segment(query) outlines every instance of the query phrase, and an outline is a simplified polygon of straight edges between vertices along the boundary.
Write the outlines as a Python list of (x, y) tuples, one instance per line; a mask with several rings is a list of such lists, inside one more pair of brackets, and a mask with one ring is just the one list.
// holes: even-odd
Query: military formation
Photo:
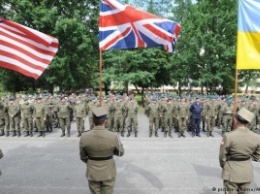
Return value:
[(158, 130), (161, 129), (165, 137), (172, 137), (172, 132), (178, 133), (178, 137), (185, 137), (185, 132), (191, 132), (192, 136), (196, 136), (200, 137), (200, 129), (207, 134), (208, 137), (214, 137), (213, 131), (216, 127), (222, 130), (222, 137), (226, 132), (230, 132), (232, 128), (232, 120), (234, 112), (234, 108), (240, 109), (243, 107), (254, 113), (254, 118), (249, 125), (249, 129), (254, 132), (258, 131), (257, 125), (258, 127), (260, 112), (260, 102), (256, 97), (252, 98), (244, 96), (238, 98), (235, 104), (233, 97), (227, 97), (212, 95), (203, 96), (199, 95), (184, 97), (174, 96), (170, 94), (149, 94), (145, 95), (143, 101), (144, 101), (145, 113), (149, 119), (149, 134), (150, 138), (153, 134), (158, 138)]
[[(111, 94), (106, 96), (102, 96), (102, 102), (97, 95), (81, 94), (77, 95), (73, 93), (69, 95), (55, 95), (48, 94), (21, 96), (23, 95), (12, 96), (2, 95), (0, 102), (0, 136), (20, 136), (24, 134), (25, 137), (32, 136), (37, 133), (39, 137), (43, 137), (48, 133), (52, 132), (54, 127), (61, 129), (61, 137), (67, 136), (70, 137), (71, 126), (71, 122), (75, 121), (79, 138), (84, 131), (93, 129), (94, 125), (92, 117), (92, 109), (100, 106), (105, 107), (108, 113), (108, 121), (105, 127), (109, 130), (120, 133), (122, 137), (127, 136), (138, 137), (138, 118), (139, 106), (134, 95), (129, 95), (125, 94), (121, 95)], [(189, 132), (194, 136), (200, 137), (201, 130), (206, 133), (208, 137), (215, 137), (213, 132), (216, 127), (222, 129), (222, 135), (231, 131), (234, 106), (238, 108), (244, 107), (253, 112), (255, 116), (249, 127), (251, 131), (258, 132), (257, 128), (259, 121), (260, 104), (257, 98), (239, 98), (235, 105), (233, 98), (226, 98), (218, 96), (204, 96), (182, 97), (158, 93), (156, 94), (147, 94), (143, 96), (143, 104), (145, 113), (149, 121), (148, 127), (149, 137), (153, 136), (158, 137), (159, 130), (164, 133), (164, 137), (173, 137), (173, 133), (177, 133), (179, 138), (186, 137), (185, 133)], [(89, 129), (85, 129), (85, 122), (89, 122)]]

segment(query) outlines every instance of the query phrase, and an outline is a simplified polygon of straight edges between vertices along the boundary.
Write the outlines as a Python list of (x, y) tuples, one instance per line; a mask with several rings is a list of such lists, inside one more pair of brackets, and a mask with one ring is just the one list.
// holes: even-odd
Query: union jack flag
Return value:
[(124, 5), (115, 0), (101, 0), (100, 5), (99, 30), (99, 46), (100, 50), (121, 49), (126, 49), (144, 47), (153, 47), (164, 46), (168, 52), (173, 52), (178, 35), (180, 31), (180, 25), (176, 22), (156, 16), (146, 12), (138, 10), (133, 7), (128, 5)]

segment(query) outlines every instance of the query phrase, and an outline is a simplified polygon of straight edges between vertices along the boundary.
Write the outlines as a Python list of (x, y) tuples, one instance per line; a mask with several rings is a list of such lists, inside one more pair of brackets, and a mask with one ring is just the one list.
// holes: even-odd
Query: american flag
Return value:
[(100, 50), (119, 49), (125, 49), (143, 47), (153, 47), (164, 46), (168, 52), (174, 52), (175, 43), (178, 35), (180, 31), (180, 25), (176, 22), (156, 16), (146, 12), (138, 10), (133, 7), (128, 5), (124, 5), (119, 2), (115, 0), (101, 0), (100, 5), (99, 30), (99, 46)]
[(37, 80), (48, 66), (55, 55), (58, 49), (59, 44), (57, 39), (30, 28), (6, 19), (0, 18), (0, 67), (6, 68), (20, 73), (33, 78)]

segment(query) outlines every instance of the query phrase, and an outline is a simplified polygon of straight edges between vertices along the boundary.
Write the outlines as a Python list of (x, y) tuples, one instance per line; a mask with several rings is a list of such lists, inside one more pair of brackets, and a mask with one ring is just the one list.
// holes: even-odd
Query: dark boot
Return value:
[(131, 134), (131, 132), (129, 130), (127, 136), (128, 138)]
[(70, 137), (70, 130), (68, 130), (67, 133), (67, 137)]
[(45, 133), (46, 132), (42, 131), (42, 137), (45, 137)]
[(49, 132), (49, 127), (46, 127), (46, 132)]
[(6, 137), (10, 136), (9, 135), (9, 131), (6, 132)]
[(158, 137), (158, 132), (155, 132), (155, 136)]
[(30, 137), (33, 137), (33, 132), (30, 132)]
[(170, 135), (168, 136), (172, 138), (172, 135), (171, 130), (168, 135)]
[(4, 136), (5, 135), (4, 131), (1, 131), (0, 136)]
[(179, 132), (178, 137), (179, 139), (181, 136), (182, 132)]
[(152, 137), (152, 132), (150, 132), (149, 135), (149, 137)]
[(185, 138), (186, 137), (183, 131), (181, 134), (181, 136)]
[(27, 131), (24, 137), (30, 136), (29, 135), (29, 131)]
[(212, 132), (212, 131), (208, 134), (212, 137), (214, 137), (213, 133)]
[(49, 132), (52, 132), (53, 130), (53, 128), (51, 126), (49, 129)]
[(135, 132), (135, 137), (139, 136), (138, 135), (138, 132), (136, 130)]
[(13, 133), (12, 137), (16, 136), (16, 131), (13, 131)]
[(207, 135), (208, 138), (210, 136), (210, 132), (208, 130)]
[(22, 136), (21, 135), (21, 132), (19, 130), (18, 132), (18, 137)]
[(121, 136), (124, 137), (124, 131), (121, 131)]
[(165, 139), (167, 137), (167, 133), (169, 132), (165, 131), (164, 134)]
[(62, 130), (62, 133), (60, 137), (64, 137), (65, 135), (65, 130)]
[(81, 136), (81, 132), (79, 130), (78, 133), (77, 137), (80, 137)]
[(38, 137), (41, 137), (42, 135), (42, 131), (40, 131)]

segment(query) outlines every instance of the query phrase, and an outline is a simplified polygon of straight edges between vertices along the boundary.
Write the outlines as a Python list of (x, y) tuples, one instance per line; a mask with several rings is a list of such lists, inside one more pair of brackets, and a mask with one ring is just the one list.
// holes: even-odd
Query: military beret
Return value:
[(10, 96), (9, 99), (9, 101), (14, 101), (15, 100), (14, 96)]

